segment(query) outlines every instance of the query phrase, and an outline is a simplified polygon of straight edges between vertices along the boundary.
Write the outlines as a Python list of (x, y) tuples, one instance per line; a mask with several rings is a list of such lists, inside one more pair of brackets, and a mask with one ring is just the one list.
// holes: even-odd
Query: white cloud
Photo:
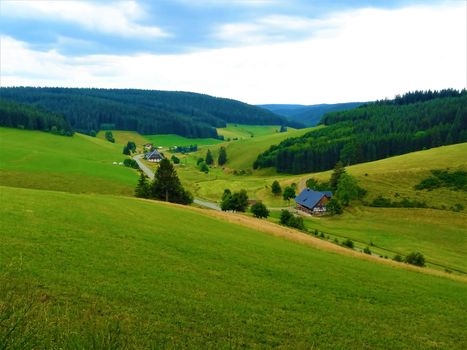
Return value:
[(462, 88), (466, 86), (466, 22), (464, 5), (458, 3), (450, 6), (416, 7), (393, 10), (364, 9), (335, 15), (320, 26), (323, 30), (309, 39), (298, 42), (209, 50), (187, 54), (159, 55), (150, 54), (125, 56), (111, 55), (96, 55), (72, 58), (61, 55), (54, 51), (40, 52), (30, 49), (26, 44), (7, 37), (1, 39), (1, 85), (7, 86), (13, 85), (103, 87), (125, 87), (192, 91), (239, 99), (251, 103), (301, 103), (308, 104), (329, 102), (362, 101), (392, 97), (396, 94), (416, 89)]
[(142, 8), (134, 1), (119, 1), (111, 4), (71, 1), (54, 1), (50, 0), (32, 1), (15, 0), (17, 1), (6, 1), (2, 3), (2, 16), (15, 18), (38, 19), (43, 18), (50, 21), (60, 21), (74, 23), (88, 30), (97, 32), (125, 37), (140, 37), (155, 38), (168, 36), (169, 34), (157, 26), (145, 26), (137, 23), (137, 21), (144, 19), (145, 14)]
[(314, 31), (318, 29), (322, 22), (318, 20), (312, 20), (307, 18), (295, 16), (273, 15), (262, 17), (253, 22), (227, 23), (222, 25), (214, 30), (213, 37), (227, 42), (239, 44), (259, 44), (274, 41), (285, 41), (291, 35), (296, 36), (297, 34), (306, 35), (311, 35)]

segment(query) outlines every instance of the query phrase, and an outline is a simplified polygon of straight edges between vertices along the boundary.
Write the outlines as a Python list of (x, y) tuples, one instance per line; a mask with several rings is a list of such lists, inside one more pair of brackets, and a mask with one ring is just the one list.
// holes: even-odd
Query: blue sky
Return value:
[(252, 103), (304, 103), (339, 102), (389, 97), (415, 88), (434, 89), (448, 87), (463, 88), (466, 83), (465, 52), (466, 4), (463, 0), (445, 1), (398, 1), (230, 0), (90, 1), (1, 0), (0, 5), (1, 85), (132, 87), (154, 89), (187, 90), (240, 99)]

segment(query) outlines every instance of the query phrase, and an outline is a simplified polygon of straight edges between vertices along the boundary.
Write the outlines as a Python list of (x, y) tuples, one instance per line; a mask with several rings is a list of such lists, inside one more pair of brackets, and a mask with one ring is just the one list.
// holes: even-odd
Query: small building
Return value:
[(158, 150), (154, 149), (154, 150), (145, 154), (145, 159), (151, 162), (157, 162), (157, 163), (161, 161), (161, 160), (165, 158), (163, 156)]
[(306, 188), (294, 199), (297, 205), (297, 209), (313, 215), (323, 215), (326, 211), (326, 205), (332, 197), (332, 192), (328, 191), (319, 192)]
[(153, 149), (153, 144), (151, 143), (146, 143), (148, 144), (144, 144), (143, 146), (145, 150), (150, 151)]

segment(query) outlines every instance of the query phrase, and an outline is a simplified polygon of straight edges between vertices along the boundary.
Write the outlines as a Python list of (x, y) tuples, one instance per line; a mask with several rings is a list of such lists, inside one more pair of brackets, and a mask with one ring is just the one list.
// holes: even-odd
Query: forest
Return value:
[(132, 130), (144, 134), (176, 134), (187, 137), (207, 137), (218, 138), (216, 128), (225, 127), (227, 123), (236, 123), (262, 125), (287, 125), (300, 128), (301, 124), (288, 121), (284, 118), (264, 109), (234, 100), (214, 97), (197, 93), (127, 89), (67, 88), (8, 87), (0, 89), (1, 98), (31, 105), (56, 114), (63, 115), (74, 130), (88, 134), (92, 134), (104, 129)]
[(50, 132), (58, 134), (70, 136), (73, 134), (71, 126), (63, 116), (48, 112), (35, 107), (6, 100), (0, 98), (0, 126), (13, 127), (23, 129), (38, 130)]
[(467, 90), (458, 91), (449, 89), (438, 91), (417, 91), (398, 96), (393, 100), (384, 100), (366, 104), (352, 110), (330, 113), (323, 116), (321, 123), (325, 127), (306, 133), (302, 137), (286, 139), (278, 145), (271, 146), (269, 150), (259, 155), (252, 167), (256, 168), (276, 167), (279, 172), (294, 174), (330, 170), (339, 160), (348, 165), (376, 160), (425, 149), (467, 141)]

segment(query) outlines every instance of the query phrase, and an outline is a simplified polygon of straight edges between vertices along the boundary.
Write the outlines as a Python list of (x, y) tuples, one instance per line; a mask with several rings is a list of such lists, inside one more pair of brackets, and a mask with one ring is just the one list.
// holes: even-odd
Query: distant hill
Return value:
[(105, 129), (113, 129), (137, 131), (142, 134), (175, 134), (188, 137), (218, 137), (216, 128), (225, 127), (227, 123), (237, 123), (257, 125), (288, 125), (294, 127), (300, 126), (299, 123), (289, 121), (285, 118), (265, 109), (230, 99), (213, 97), (206, 95), (188, 92), (159, 91), (153, 90), (118, 89), (70, 88), (51, 88), (12, 87), (0, 89), (0, 93), (3, 99), (31, 105), (59, 115), (63, 115), (74, 130), (90, 134)]
[(349, 103), (327, 104), (308, 105), (286, 104), (272, 104), (258, 105), (261, 107), (269, 110), (277, 114), (285, 117), (292, 121), (300, 122), (307, 126), (313, 126), (317, 125), (324, 114), (331, 112), (336, 112), (355, 108), (363, 104), (362, 102), (347, 102)]
[(437, 91), (417, 91), (398, 96), (393, 100), (385, 100), (366, 104), (351, 110), (329, 113), (322, 117), (321, 123), (326, 127), (311, 131), (301, 137), (284, 140), (278, 146), (272, 146), (258, 157), (254, 164), (254, 168), (276, 167), (279, 172), (296, 173), (316, 172), (331, 169), (340, 160), (346, 165), (371, 161), (420, 150), (467, 141), (467, 90), (458, 91), (451, 89)]

